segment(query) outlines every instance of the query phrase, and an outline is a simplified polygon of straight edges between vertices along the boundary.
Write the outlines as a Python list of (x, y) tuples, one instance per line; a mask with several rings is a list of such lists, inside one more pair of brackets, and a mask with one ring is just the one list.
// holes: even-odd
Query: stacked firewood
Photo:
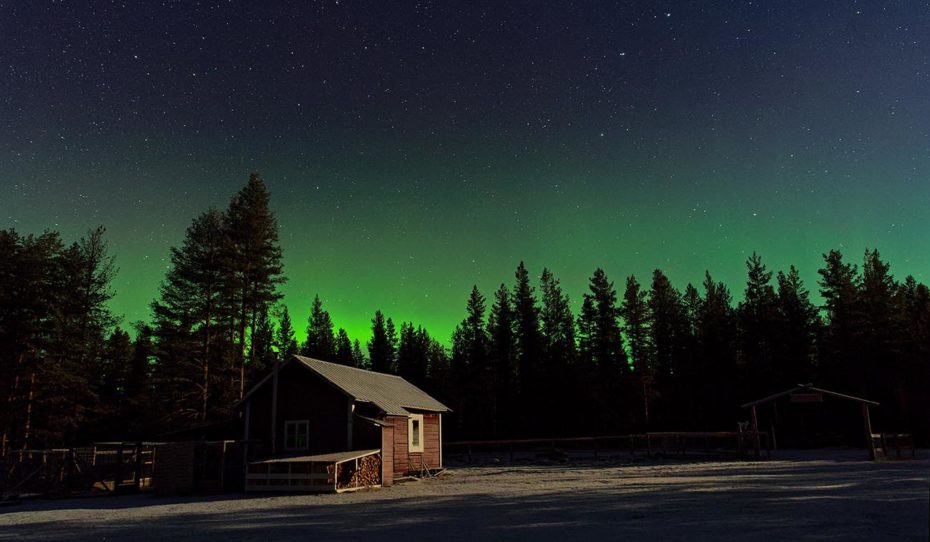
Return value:
[[(381, 460), (378, 455), (371, 455), (358, 459), (358, 468), (352, 471), (350, 477), (344, 483), (340, 483), (340, 489), (343, 488), (364, 487), (378, 485), (380, 484), (380, 474)], [(344, 469), (346, 465), (340, 465), (340, 470)], [(340, 482), (345, 478), (340, 475)]]

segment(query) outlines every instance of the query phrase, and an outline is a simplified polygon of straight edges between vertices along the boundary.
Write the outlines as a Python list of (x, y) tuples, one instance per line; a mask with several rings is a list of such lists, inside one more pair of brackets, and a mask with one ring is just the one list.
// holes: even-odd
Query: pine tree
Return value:
[(369, 359), (371, 370), (376, 372), (391, 373), (395, 372), (396, 350), (396, 336), (393, 323), (389, 317), (387, 320), (379, 309), (372, 320), (372, 338), (368, 344)]
[(51, 315), (57, 304), (56, 280), (59, 274), (55, 258), (64, 249), (58, 233), (48, 231), (42, 235), (21, 237), (13, 230), (0, 231), (0, 329), (0, 383), (3, 387), (3, 406), (0, 410), (3, 434), (0, 438), (0, 456), (9, 449), (27, 448), (34, 443), (34, 424), (36, 406), (35, 393), (39, 369), (54, 339)]
[(230, 370), (229, 361), (236, 347), (230, 334), (223, 333), (224, 324), (233, 313), (225, 296), (228, 289), (229, 273), (224, 255), (224, 227), (222, 215), (213, 209), (195, 218), (187, 230), (181, 248), (171, 248), (171, 266), (160, 288), (160, 299), (153, 303), (155, 350), (158, 361), (155, 376), (160, 396), (165, 402), (165, 423), (172, 427), (226, 417), (235, 395), (234, 373)]
[(277, 223), (269, 207), (270, 195), (264, 183), (257, 174), (253, 173), (245, 187), (234, 196), (224, 217), (224, 226), (226, 244), (224, 253), (231, 279), (228, 283), (227, 300), (233, 310), (229, 321), (238, 349), (238, 400), (243, 397), (246, 386), (246, 371), (247, 333), (254, 334), (258, 316), (281, 298), (276, 288), (285, 281), (282, 272), (282, 254), (278, 242)]
[(53, 338), (37, 373), (38, 383), (35, 388), (35, 399), (37, 410), (36, 436), (52, 442), (75, 442), (79, 437), (80, 429), (98, 406), (98, 398), (93, 387), (94, 375), (107, 333), (116, 323), (109, 311), (108, 304), (113, 295), (110, 285), (116, 270), (104, 239), (104, 229), (100, 227), (90, 231), (87, 235), (63, 250), (56, 257), (58, 273), (55, 288), (56, 307), (53, 313)]
[(333, 329), (334, 325), (328, 312), (323, 310), (321, 298), (317, 295), (314, 299), (308, 323), (306, 340), (301, 350), (302, 355), (327, 361), (333, 361), (336, 356), (336, 343)]

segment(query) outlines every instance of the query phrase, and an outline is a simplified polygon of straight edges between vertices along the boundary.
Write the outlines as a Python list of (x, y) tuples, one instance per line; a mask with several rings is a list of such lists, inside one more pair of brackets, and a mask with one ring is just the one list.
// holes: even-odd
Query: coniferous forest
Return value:
[[(747, 415), (738, 405), (805, 382), (882, 402), (875, 415), (882, 430), (911, 432), (926, 444), (930, 411), (930, 289), (910, 276), (898, 281), (876, 249), (866, 249), (861, 259), (833, 251), (824, 255), (817, 284), (804, 285), (796, 269), (770, 270), (756, 253), (746, 261), (746, 284), (724, 285), (707, 272), (703, 284), (674, 285), (659, 268), (649, 277), (612, 277), (595, 268), (576, 314), (557, 277), (549, 269), (527, 269), (521, 262), (493, 293), (471, 289), (448, 347), (428, 332), (423, 322), (394, 322), (389, 315), (374, 311), (370, 337), (351, 337), (331, 319), (320, 296), (299, 312), (286, 306), (278, 287), (286, 280), (269, 193), (255, 174), (222, 211), (211, 208), (193, 220), (170, 256), (171, 265), (151, 306), (151, 321), (134, 323), (131, 336), (108, 310), (116, 270), (103, 226), (70, 243), (54, 231), (34, 234), (0, 230), (0, 370), (2, 451), (112, 440), (156, 440), (177, 431), (237, 420), (236, 401), (279, 360), (295, 353), (372, 370), (399, 374), (454, 409), (445, 427), (445, 439), (577, 436), (663, 430), (731, 430)], [(839, 434), (860, 435), (858, 418), (834, 423)], [(294, 329), (306, 321), (306, 341), (298, 343)], [(813, 290), (824, 300), (820, 307), (810, 299)]]

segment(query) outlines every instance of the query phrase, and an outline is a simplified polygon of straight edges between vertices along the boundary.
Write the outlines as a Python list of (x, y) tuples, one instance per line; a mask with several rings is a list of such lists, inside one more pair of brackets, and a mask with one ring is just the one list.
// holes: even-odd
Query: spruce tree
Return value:
[(863, 321), (862, 308), (859, 303), (859, 290), (861, 279), (855, 265), (845, 263), (842, 254), (835, 249), (824, 255), (825, 266), (817, 272), (820, 274), (820, 294), (823, 299), (826, 325), (820, 347), (819, 379), (824, 386), (834, 388), (853, 395), (863, 397), (868, 395), (868, 390), (866, 385), (865, 362), (863, 355)]
[(278, 360), (278, 353), (275, 348), (276, 342), (276, 330), (267, 310), (262, 310), (256, 316), (256, 320), (249, 342), (249, 359), (253, 361), (249, 362), (247, 378), (248, 382), (258, 382), (272, 371)]
[(735, 341), (737, 336), (737, 325), (732, 304), (732, 296), (724, 283), (714, 281), (709, 272), (705, 272), (704, 295), (697, 314), (695, 334), (698, 346), (696, 367), (699, 371), (694, 386), (697, 394), (692, 404), (695, 421), (705, 427), (726, 427), (738, 414), (733, 398), (737, 396), (738, 385)]
[(779, 339), (775, 345), (776, 357), (776, 389), (787, 389), (800, 383), (813, 383), (817, 352), (817, 338), (820, 334), (822, 323), (817, 309), (810, 300), (808, 291), (802, 281), (796, 268), (792, 265), (787, 273), (779, 272), (777, 276), (778, 289), (777, 294), (778, 313), (777, 332)]
[(649, 404), (651, 400), (653, 381), (653, 349), (650, 332), (650, 321), (648, 295), (641, 287), (635, 277), (631, 275), (627, 278), (623, 301), (620, 310), (623, 321), (622, 329), (627, 341), (633, 373), (633, 381), (642, 406), (642, 421), (648, 425), (649, 419)]
[(333, 361), (337, 363), (350, 366), (354, 366), (353, 354), (352, 350), (353, 346), (351, 341), (345, 329), (339, 327), (335, 340), (335, 357)]
[(771, 386), (776, 384), (777, 369), (775, 365), (775, 353), (777, 344), (783, 340), (778, 336), (778, 314), (776, 294), (771, 284), (772, 272), (768, 271), (757, 254), (753, 253), (746, 263), (748, 275), (743, 301), (738, 305), (737, 312), (740, 336), (739, 341), (741, 362), (742, 382), (740, 400), (749, 400), (767, 395), (779, 390)]
[(334, 361), (336, 354), (336, 342), (334, 332), (334, 326), (329, 313), (322, 308), (322, 302), (318, 294), (314, 299), (308, 321), (306, 340), (301, 350), (302, 355), (327, 361)]
[(595, 394), (601, 417), (598, 431), (607, 432), (628, 429), (631, 422), (629, 415), (632, 406), (628, 396), (629, 387), (627, 377), (630, 372), (620, 329), (616, 290), (602, 269), (597, 268), (591, 278), (589, 285), (590, 293), (585, 294), (579, 326), (583, 339), (584, 355), (593, 367), (596, 377)]
[(370, 363), (365, 357), (362, 351), (359, 339), (355, 339), (352, 346), (352, 363), (353, 367), (371, 369)]
[[(489, 397), (488, 413), (491, 423), (489, 430), (492, 437), (497, 438), (501, 432), (507, 433), (512, 431), (512, 424), (516, 421), (510, 417), (516, 412), (517, 402), (513, 400), (516, 383), (516, 362), (515, 315), (511, 306), (510, 293), (505, 284), (501, 284), (495, 295), (494, 302), (489, 313), (487, 334), (489, 339), (488, 355), (489, 361), (484, 373), (476, 375), (478, 385), (492, 391)], [(527, 410), (536, 410), (542, 405), (536, 404), (523, 405)]]
[(289, 313), (288, 309), (285, 305), (281, 310), (275, 340), (275, 346), (278, 352), (280, 361), (285, 361), (293, 355), (298, 353), (299, 349), (295, 336), (295, 331)]
[(372, 320), (372, 338), (368, 344), (369, 359), (371, 370), (376, 372), (391, 373), (395, 372), (396, 350), (396, 337), (392, 320), (388, 317), (386, 320), (382, 312), (379, 309)]
[(900, 426), (914, 433), (917, 440), (926, 443), (930, 438), (930, 394), (926, 393), (926, 383), (930, 381), (930, 288), (923, 284), (917, 282), (913, 276), (907, 276), (900, 291), (903, 326), (902, 364), (900, 377), (904, 382), (901, 390), (903, 397), (903, 408), (900, 414)]
[(453, 409), (456, 413), (455, 428), (465, 437), (483, 437), (488, 435), (487, 405), (493, 390), (481, 387), (481, 375), (486, 374), (488, 365), (488, 339), (485, 324), (485, 298), (474, 285), (467, 303), (467, 316), (453, 331), (451, 369), (455, 390), (453, 398)]
[[(514, 315), (514, 323), (516, 368), (519, 380), (518, 392), (522, 403), (530, 405), (540, 405), (545, 399), (542, 395), (546, 378), (542, 365), (542, 335), (540, 330), (539, 309), (530, 280), (528, 272), (521, 260), (514, 275), (516, 280), (512, 294), (512, 304)], [(529, 410), (523, 410), (524, 418), (523, 425), (533, 432), (540, 430), (535, 425), (540, 423), (538, 416), (531, 416)]]
[[(540, 323), (543, 342), (542, 365), (547, 376), (542, 391), (543, 397), (554, 397), (562, 394), (579, 404), (583, 403), (586, 375), (582, 373), (577, 362), (577, 350), (574, 317), (571, 310), (568, 296), (564, 294), (557, 278), (547, 269), (543, 269), (540, 282), (541, 298)], [(562, 428), (560, 434), (565, 434), (575, 418), (574, 414), (568, 412), (553, 401), (544, 401), (539, 406), (544, 418), (551, 420), (556, 427)], [(581, 426), (575, 431), (583, 431), (588, 428)]]
[(691, 333), (680, 293), (675, 289), (666, 275), (660, 270), (656, 269), (653, 273), (648, 302), (650, 326), (650, 340), (653, 356), (653, 372), (655, 395), (651, 426), (670, 426), (675, 418), (684, 410), (684, 399), (686, 383), (682, 378), (682, 373), (688, 370), (688, 361), (686, 354)]
[(419, 326), (415, 329), (412, 323), (401, 323), (398, 349), (397, 350), (397, 374), (415, 385), (422, 387), (426, 386), (429, 360), (429, 350), (432, 340), (426, 330)]

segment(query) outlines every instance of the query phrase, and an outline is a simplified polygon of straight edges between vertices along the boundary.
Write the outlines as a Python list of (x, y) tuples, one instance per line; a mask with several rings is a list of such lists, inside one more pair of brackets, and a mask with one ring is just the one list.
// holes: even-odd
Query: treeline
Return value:
[[(872, 416), (882, 430), (913, 432), (926, 439), (930, 417), (930, 290), (911, 276), (897, 283), (877, 250), (866, 250), (861, 268), (844, 260), (840, 251), (826, 253), (818, 284), (825, 305), (817, 308), (794, 266), (774, 275), (756, 254), (747, 259), (747, 278), (741, 302), (734, 304), (729, 288), (706, 273), (700, 288), (690, 284), (678, 291), (663, 272), (657, 269), (646, 286), (631, 275), (624, 280), (622, 294), (601, 268), (594, 271), (577, 316), (572, 314), (568, 298), (550, 271), (543, 270), (536, 290), (521, 262), (511, 286), (502, 284), (489, 301), (474, 287), (466, 305), (466, 316), (453, 335), (450, 367), (439, 366), (438, 377), (430, 386), (455, 408), (455, 438), (501, 438), (515, 436), (565, 436), (664, 430), (735, 430), (737, 420), (748, 420), (748, 413), (738, 405), (807, 382), (882, 403)], [(845, 417), (820, 417), (829, 425), (815, 430), (849, 437), (847, 442), (859, 442), (862, 430), (857, 405), (851, 404)], [(442, 379), (451, 374), (451, 385)]]
[[(586, 435), (651, 430), (732, 430), (747, 415), (737, 405), (806, 381), (883, 403), (876, 415), (883, 429), (927, 434), (930, 405), (930, 290), (911, 276), (898, 283), (876, 250), (866, 251), (861, 267), (847, 262), (837, 250), (825, 255), (818, 286), (824, 305), (815, 306), (795, 267), (773, 274), (756, 254), (749, 258), (742, 301), (734, 304), (729, 287), (706, 274), (703, 284), (677, 289), (659, 269), (644, 284), (631, 275), (618, 288), (600, 268), (594, 272), (577, 314), (555, 275), (545, 268), (535, 279), (521, 262), (513, 278), (487, 297), (473, 287), (448, 349), (417, 323), (395, 321), (376, 310), (366, 343), (335, 326), (318, 295), (308, 310), (305, 342), (295, 340), (295, 324), (277, 289), (285, 281), (276, 223), (265, 184), (254, 174), (223, 211), (211, 209), (192, 220), (181, 245), (171, 250), (171, 264), (152, 307), (152, 322), (135, 324), (135, 339), (121, 329), (107, 308), (115, 269), (100, 227), (69, 246), (54, 232), (24, 237), (12, 230), (0, 231), (0, 385), (2, 450), (116, 439), (155, 439), (169, 432), (237, 420), (236, 402), (277, 363), (293, 353), (403, 376), (455, 409), (443, 429), (448, 439)], [(857, 431), (840, 423), (839, 430)]]

